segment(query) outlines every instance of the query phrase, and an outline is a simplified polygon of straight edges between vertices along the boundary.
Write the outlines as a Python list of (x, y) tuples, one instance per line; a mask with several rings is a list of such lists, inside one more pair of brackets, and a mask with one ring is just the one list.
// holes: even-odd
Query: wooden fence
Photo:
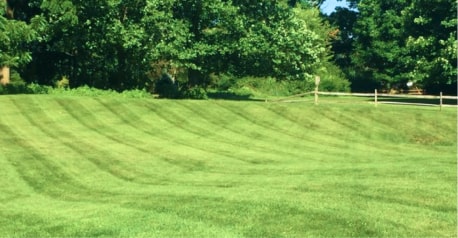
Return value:
[[(278, 99), (268, 100), (267, 98), (265, 102), (299, 102), (304, 100), (298, 100), (295, 98), (314, 95), (314, 104), (319, 104), (319, 95), (328, 96), (343, 96), (364, 97), (368, 97), (376, 107), (379, 104), (391, 104), (406, 105), (429, 106), (438, 106), (442, 111), (442, 107), (450, 106), (457, 107), (458, 96), (446, 96), (441, 93), (437, 96), (431, 95), (420, 95), (400, 94), (396, 94), (378, 93), (376, 89), (373, 93), (354, 93), (332, 92), (321, 92), (316, 90), (316, 91), (307, 92)], [(426, 100), (429, 102), (406, 102), (405, 98), (406, 99), (422, 100)], [(456, 101), (452, 104), (444, 103), (444, 100), (453, 100)]]

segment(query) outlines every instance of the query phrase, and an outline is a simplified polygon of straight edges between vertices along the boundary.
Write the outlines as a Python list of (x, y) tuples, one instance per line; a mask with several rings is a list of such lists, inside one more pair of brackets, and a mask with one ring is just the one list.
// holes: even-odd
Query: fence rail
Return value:
[[(451, 100), (458, 100), (458, 96), (446, 96), (441, 93), (437, 96), (438, 95), (422, 95), (400, 94), (396, 94), (378, 93), (376, 89), (373, 93), (354, 93), (334, 92), (330, 92), (312, 91), (294, 95), (282, 98), (270, 100), (264, 100), (267, 102), (299, 102), (305, 100), (291, 100), (295, 98), (302, 97), (309, 95), (315, 95), (315, 104), (318, 104), (319, 99), (319, 95), (328, 96), (348, 96), (365, 97), (374, 98), (373, 102), (377, 107), (377, 104), (389, 104), (408, 105), (431, 106), (439, 106), (442, 110), (442, 107), (447, 106), (452, 106), (456, 107), (458, 104), (452, 105), (442, 103), (444, 99)], [(436, 103), (425, 103), (403, 102), (398, 102), (394, 100), (390, 101), (387, 101), (386, 98), (393, 98), (400, 99), (404, 98), (407, 99), (436, 99), (440, 100)], [(312, 99), (305, 101), (314, 101)]]

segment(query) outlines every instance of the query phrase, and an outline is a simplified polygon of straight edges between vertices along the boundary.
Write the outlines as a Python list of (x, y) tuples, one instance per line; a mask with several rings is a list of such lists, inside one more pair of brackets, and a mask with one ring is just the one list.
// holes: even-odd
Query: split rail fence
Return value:
[[(319, 95), (328, 96), (345, 96), (362, 97), (366, 97), (371, 98), (371, 102), (376, 106), (379, 104), (393, 104), (406, 105), (429, 106), (436, 106), (440, 108), (441, 111), (443, 107), (457, 107), (458, 96), (446, 96), (441, 92), (439, 96), (431, 95), (420, 95), (398, 94), (394, 94), (380, 93), (376, 90), (374, 90), (374, 93), (353, 93), (331, 92), (312, 91), (290, 96), (284, 98), (268, 100), (268, 99), (264, 100), (267, 102), (298, 102), (302, 101), (294, 98), (314, 95), (314, 104), (319, 104)], [(428, 102), (406, 102), (405, 99), (425, 100)], [(454, 103), (444, 103), (444, 100), (454, 100)]]

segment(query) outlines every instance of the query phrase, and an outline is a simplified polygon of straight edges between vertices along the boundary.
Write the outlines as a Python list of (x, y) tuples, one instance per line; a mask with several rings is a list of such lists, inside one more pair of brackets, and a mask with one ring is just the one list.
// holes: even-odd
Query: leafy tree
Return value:
[[(144, 88), (147, 81), (146, 73), (150, 63), (145, 61), (145, 56), (149, 49), (143, 46), (149, 38), (144, 33), (143, 13), (144, 15), (147, 2), (143, 0), (121, 1), (110, 0), (98, 1), (96, 5), (87, 1), (65, 0), (67, 1), (44, 0), (41, 5), (42, 13), (40, 17), (46, 20), (46, 26), (41, 32), (43, 40), (37, 47), (35, 61), (40, 66), (41, 72), (32, 74), (44, 74), (48, 84), (56, 81), (65, 76), (69, 76), (71, 86), (87, 85), (100, 88), (108, 88), (120, 90), (139, 87)], [(49, 65), (42, 65), (45, 61)]]
[(409, 65), (411, 80), (423, 85), (430, 93), (436, 93), (443, 91), (456, 94), (457, 84), (457, 20), (456, 16), (457, 8), (457, 2), (449, 0), (413, 0), (402, 12), (404, 23), (404, 29), (408, 34), (406, 40), (406, 48), (408, 49)]
[(355, 23), (358, 18), (358, 12), (348, 8), (344, 8), (338, 7), (336, 11), (330, 14), (327, 18), (331, 24), (337, 28), (334, 33), (335, 37), (332, 42), (333, 58), (337, 65), (338, 65), (343, 69), (348, 69), (351, 65), (351, 61), (350, 56), (353, 51), (353, 45), (355, 37), (353, 28)]
[[(392, 88), (396, 83), (407, 80), (406, 75), (406, 68), (404, 56), (406, 52), (404, 38), (404, 32), (402, 29), (403, 24), (401, 16), (401, 11), (405, 8), (407, 4), (405, 0), (389, 0), (385, 1), (363, 1), (357, 6), (360, 14), (354, 30), (355, 36), (355, 48), (352, 57), (352, 61), (357, 72), (356, 81), (365, 90), (376, 88)], [(375, 84), (369, 84), (365, 85), (362, 83), (370, 83), (367, 81), (371, 81)]]
[[(406, 88), (406, 81), (413, 81), (433, 93), (442, 90), (456, 92), (456, 2), (448, 0), (440, 0), (428, 1), (424, 0), (396, 1), (392, 0), (382, 1), (369, 0), (367, 1), (349, 1), (352, 7), (357, 7), (358, 11), (354, 11), (338, 9), (336, 13), (330, 16), (331, 22), (340, 27), (340, 39), (334, 43), (335, 58), (339, 65), (345, 68), (355, 90), (371, 90), (375, 88), (388, 89), (393, 88)], [(351, 24), (356, 17), (356, 22)], [(351, 57), (347, 58), (350, 52)]]
[(288, 0), (288, 5), (292, 7), (299, 5), (305, 6), (309, 8), (312, 7), (318, 7), (322, 5), (326, 0)]
[(338, 30), (330, 25), (328, 21), (320, 14), (319, 9), (315, 7), (311, 7), (307, 4), (302, 4), (293, 10), (295, 11), (297, 17), (303, 20), (306, 24), (307, 28), (319, 36), (319, 44), (324, 47), (324, 49), (319, 56), (319, 63), (316, 64), (314, 74), (320, 75), (321, 79), (321, 89), (329, 91), (345, 91), (349, 90), (349, 84), (340, 68), (336, 66), (332, 59), (333, 59), (333, 53), (331, 49), (331, 42), (336, 39)]
[[(36, 32), (32, 29), (39, 23), (35, 21), (32, 25), (25, 23), (27, 22), (19, 21), (14, 19), (14, 8), (10, 5), (8, 1), (1, 1), (0, 4), (0, 68), (5, 74), (9, 74), (11, 67), (17, 68), (23, 66), (31, 61), (31, 52), (27, 50), (26, 44), (34, 40), (36, 36)], [(2, 75), (5, 78), (3, 83), (8, 83), (9, 79), (9, 75)]]
[(209, 0), (210, 1), (194, 0), (188, 1), (176, 1), (173, 7), (173, 19), (182, 23), (185, 27), (186, 36), (180, 36), (188, 41), (182, 42), (180, 54), (177, 61), (186, 68), (188, 84), (191, 87), (198, 84), (204, 85), (208, 83), (208, 75), (213, 72), (218, 73), (227, 71), (229, 66), (227, 61), (229, 56), (236, 50), (235, 44), (239, 38), (243, 27), (242, 18), (237, 11), (237, 7), (232, 5), (231, 1)]
[(272, 76), (282, 79), (310, 79), (312, 74), (318, 69), (320, 58), (326, 49), (323, 39), (309, 27), (308, 21), (312, 21), (314, 16), (317, 19), (318, 15), (308, 14), (312, 18), (306, 19), (300, 14), (305, 14), (298, 9), (290, 9), (286, 4), (282, 4), (266, 1), (256, 1), (251, 5), (245, 4), (241, 11), (249, 18), (245, 20), (246, 29), (245, 33), (241, 39), (239, 45), (239, 55), (238, 60), (241, 64), (237, 65), (236, 69), (240, 70), (239, 74), (259, 76)]
[[(14, 29), (26, 28), (33, 24), (38, 37), (17, 37), (28, 41), (35, 40), (27, 47), (16, 47), (22, 49), (28, 49), (21, 58), (20, 64), (33, 60), (24, 72), (28, 82), (36, 82), (44, 84), (52, 84), (63, 78), (69, 78), (71, 86), (87, 85), (99, 88), (107, 88), (119, 90), (150, 87), (152, 83), (149, 78), (169, 78), (172, 82), (179, 81), (184, 87), (205, 86), (209, 83), (209, 75), (225, 73), (240, 76), (273, 76), (279, 79), (292, 79), (307, 80), (322, 67), (322, 62), (327, 56), (327, 32), (319, 27), (321, 23), (316, 10), (306, 10), (302, 8), (291, 8), (286, 1), (258, 0), (243, 1), (239, 0), (172, 0), (168, 1), (152, 0), (101, 0), (95, 4), (89, 1), (75, 0), (11, 0), (14, 4), (16, 20), (9, 20), (7, 24), (18, 24)], [(5, 45), (10, 51), (2, 51), (2, 55), (15, 59), (10, 52), (17, 46)], [(300, 1), (311, 3), (316, 1)]]
[[(76, 42), (82, 35), (77, 33), (75, 28), (79, 23), (76, 8), (70, 0), (64, 0), (60, 1), (52, 0), (36, 0), (28, 5), (39, 8), (39, 13), (26, 18), (38, 19), (42, 23), (40, 27), (36, 29), (38, 33), (38, 39), (33, 46), (32, 53), (33, 60), (25, 72), (26, 81), (31, 82), (51, 85), (64, 77), (71, 79), (71, 82), (74, 86), (77, 73), (76, 67), (78, 50)], [(29, 12), (26, 8), (23, 12)]]
[[(192, 86), (198, 84), (206, 86), (210, 73), (229, 73), (239, 76), (274, 76), (281, 79), (304, 79), (313, 74), (321, 54), (325, 51), (325, 46), (316, 34), (308, 28), (305, 20), (301, 19), (285, 4), (275, 1), (222, 1), (218, 0), (206, 1), (195, 0), (191, 1), (176, 1), (173, 5), (173, 19), (181, 34), (173, 33), (178, 40), (180, 51), (170, 54), (174, 50), (168, 50), (168, 59), (175, 64), (186, 66), (188, 84)], [(161, 49), (168, 49), (164, 45)]]

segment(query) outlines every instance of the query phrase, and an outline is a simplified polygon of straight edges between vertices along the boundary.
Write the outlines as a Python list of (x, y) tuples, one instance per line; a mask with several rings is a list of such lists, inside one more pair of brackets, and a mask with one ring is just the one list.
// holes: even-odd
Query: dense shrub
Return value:
[(326, 62), (324, 69), (320, 72), (319, 73), (321, 80), (319, 88), (320, 91), (339, 92), (349, 92), (350, 90), (350, 82), (346, 79), (345, 78), (344, 73), (337, 66), (333, 64), (328, 62), (327, 64)]
[(208, 97), (207, 93), (205, 89), (201, 87), (191, 87), (193, 88), (188, 88), (190, 89), (183, 90), (181, 94), (183, 98), (194, 99), (208, 99)]
[(71, 89), (62, 87), (58, 88), (54, 88), (50, 86), (46, 86), (33, 83), (28, 85), (20, 83), (13, 83), (6, 85), (0, 85), (0, 94), (45, 94), (60, 95), (75, 96), (121, 96), (127, 98), (150, 98), (153, 96), (145, 90), (127, 90), (120, 93), (113, 90), (105, 90), (93, 88), (88, 86), (84, 86), (76, 88)]
[(19, 74), (16, 70), (12, 69), (10, 73), (10, 80), (8, 84), (4, 85), (0, 85), (0, 94), (24, 94), (28, 93), (28, 92), (26, 84)]
[(101, 96), (121, 96), (127, 98), (150, 98), (153, 96), (145, 90), (133, 89), (135, 90), (126, 90), (122, 92), (118, 92), (113, 90), (108, 90), (98, 89), (87, 86), (82, 86), (84, 87), (72, 88), (74, 89), (58, 88), (53, 88), (50, 92), (50, 94), (70, 95), (75, 96), (94, 96), (92, 97)]
[(63, 88), (54, 88), (48, 93), (51, 94), (63, 95), (78, 96), (110, 96), (118, 94), (118, 93), (112, 90), (103, 90), (90, 87), (86, 85), (81, 87), (69, 89)]
[(162, 98), (177, 98), (181, 95), (180, 94), (177, 82), (168, 76), (169, 75), (164, 74), (156, 83), (155, 88), (155, 92)]
[(335, 92), (349, 92), (350, 90), (350, 83), (346, 80), (342, 80), (342, 78), (337, 77), (333, 76), (329, 76), (327, 77), (321, 78), (321, 80), (319, 88), (320, 91)]
[(310, 80), (286, 80), (280, 81), (273, 78), (262, 78), (246, 77), (236, 81), (235, 85), (228, 90), (240, 95), (250, 95), (255, 97), (278, 96), (286, 96), (296, 94), (313, 90), (315, 84)]
[(213, 90), (222, 91), (226, 91), (228, 90), (236, 84), (237, 79), (235, 76), (228, 74), (221, 74), (215, 75), (217, 74), (211, 74), (209, 78), (210, 78), (210, 83), (209, 87), (213, 89)]
[(29, 93), (29, 92), (26, 85), (21, 83), (9, 83), (11, 84), (4, 85), (0, 85), (0, 94), (25, 94)]
[(53, 88), (49, 86), (40, 85), (38, 84), (33, 83), (28, 85), (27, 84), (27, 88), (28, 92), (26, 93), (35, 94), (48, 94)]

